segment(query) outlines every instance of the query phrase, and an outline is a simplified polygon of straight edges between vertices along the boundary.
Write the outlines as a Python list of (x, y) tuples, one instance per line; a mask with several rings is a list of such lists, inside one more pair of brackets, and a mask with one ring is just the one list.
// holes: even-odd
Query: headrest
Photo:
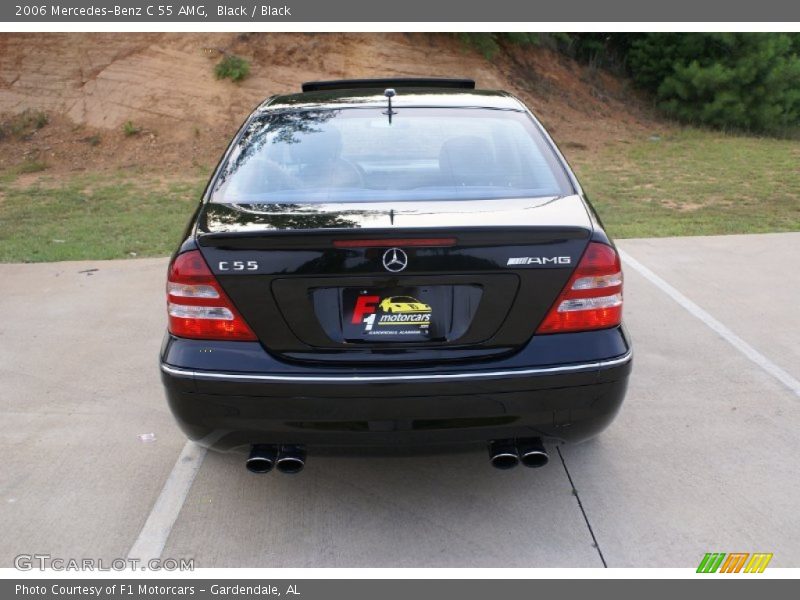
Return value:
[(448, 140), (441, 146), (439, 158), (440, 169), (445, 176), (452, 178), (456, 185), (473, 185), (490, 184), (494, 171), (495, 163), (492, 146), (487, 139), (477, 136), (459, 136)]
[(300, 141), (290, 145), (290, 151), (293, 161), (304, 164), (318, 164), (328, 162), (339, 158), (342, 147), (341, 133), (333, 127), (315, 132), (311, 132), (298, 136)]

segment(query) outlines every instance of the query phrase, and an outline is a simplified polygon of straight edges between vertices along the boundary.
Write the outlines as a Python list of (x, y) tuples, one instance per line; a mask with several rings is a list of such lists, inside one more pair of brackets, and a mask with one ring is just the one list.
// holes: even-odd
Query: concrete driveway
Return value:
[(580, 446), (562, 448), (542, 470), (493, 471), (484, 453), (424, 458), (340, 458), (311, 456), (305, 471), (298, 477), (249, 475), (240, 456), (200, 452), (185, 443), (164, 402), (157, 369), (157, 355), (164, 326), (163, 287), (166, 259), (0, 266), (0, 390), (2, 470), (0, 474), (0, 566), (11, 566), (15, 555), (43, 553), (65, 558), (117, 558), (131, 554), (194, 559), (197, 567), (477, 566), (646, 567), (695, 567), (706, 552), (773, 552), (772, 566), (800, 566), (800, 480), (797, 463), (800, 444), (800, 343), (800, 275), (793, 264), (800, 255), (800, 234), (623, 241), (620, 246), (631, 259), (626, 268), (626, 320), (635, 344), (635, 366), (627, 401), (618, 419), (601, 437)]

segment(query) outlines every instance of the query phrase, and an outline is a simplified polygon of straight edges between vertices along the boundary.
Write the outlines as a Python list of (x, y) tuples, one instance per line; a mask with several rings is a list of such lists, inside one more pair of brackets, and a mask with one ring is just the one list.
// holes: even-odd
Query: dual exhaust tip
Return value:
[(530, 468), (537, 468), (545, 466), (549, 461), (549, 455), (540, 438), (529, 438), (516, 440), (498, 440), (490, 442), (489, 447), (490, 464), (494, 467), (501, 470), (511, 469), (520, 464)]
[(304, 469), (306, 458), (306, 451), (302, 446), (290, 445), (266, 445), (259, 444), (253, 445), (245, 466), (250, 472), (260, 474), (268, 473), (274, 468), (285, 474), (296, 474)]
[[(545, 466), (549, 461), (549, 455), (540, 438), (528, 438), (516, 440), (497, 440), (490, 442), (489, 447), (490, 463), (496, 468), (502, 470), (509, 470), (520, 464), (530, 468), (537, 468)], [(257, 444), (252, 446), (250, 454), (246, 462), (246, 467), (250, 472), (260, 474), (268, 473), (274, 469), (286, 474), (296, 474), (302, 471), (305, 465), (306, 457), (306, 451), (304, 447), (295, 445), (271, 445)]]

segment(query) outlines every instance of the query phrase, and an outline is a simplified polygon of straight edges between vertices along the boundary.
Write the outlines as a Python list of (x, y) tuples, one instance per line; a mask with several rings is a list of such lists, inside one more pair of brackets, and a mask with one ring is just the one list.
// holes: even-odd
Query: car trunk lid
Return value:
[(559, 198), (471, 201), (233, 206), (222, 204), (206, 204), (198, 223), (198, 245), (215, 276), (268, 351), (297, 359), (339, 361), (419, 360), (421, 356), (446, 360), (498, 354), (516, 349), (530, 338), (571, 275), (589, 241), (593, 223), (578, 195)]

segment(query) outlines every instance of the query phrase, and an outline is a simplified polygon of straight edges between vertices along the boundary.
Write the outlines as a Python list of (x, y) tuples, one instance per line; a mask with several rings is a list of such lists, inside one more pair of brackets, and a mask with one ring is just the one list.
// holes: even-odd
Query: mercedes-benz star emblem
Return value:
[(384, 252), (382, 260), (384, 268), (391, 272), (398, 272), (402, 271), (407, 267), (408, 261), (408, 256), (401, 248), (390, 248)]

